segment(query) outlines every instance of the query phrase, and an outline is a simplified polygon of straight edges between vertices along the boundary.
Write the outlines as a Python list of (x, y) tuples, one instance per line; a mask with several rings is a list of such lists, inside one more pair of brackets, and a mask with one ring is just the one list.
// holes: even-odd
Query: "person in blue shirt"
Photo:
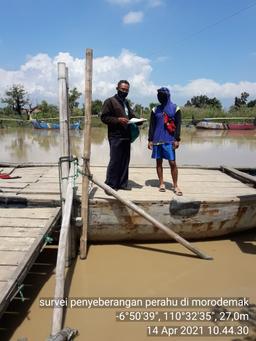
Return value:
[[(148, 136), (148, 148), (152, 150), (152, 158), (156, 159), (156, 168), (159, 181), (159, 191), (166, 191), (163, 178), (163, 159), (168, 160), (170, 167), (173, 182), (173, 186), (175, 194), (180, 196), (183, 195), (178, 185), (178, 169), (176, 163), (175, 151), (179, 146), (180, 141), (181, 119), (181, 112), (179, 107), (171, 101), (171, 97), (169, 89), (164, 86), (157, 90), (157, 97), (160, 104), (152, 110), (150, 120)], [(172, 128), (167, 128), (167, 125)]]

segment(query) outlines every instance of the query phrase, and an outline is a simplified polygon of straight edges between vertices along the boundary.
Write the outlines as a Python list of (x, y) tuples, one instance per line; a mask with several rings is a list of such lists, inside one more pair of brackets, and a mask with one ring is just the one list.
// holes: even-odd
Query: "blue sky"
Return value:
[(120, 79), (127, 78), (131, 83), (130, 100), (146, 105), (155, 100), (156, 89), (160, 86), (170, 87), (174, 101), (182, 105), (194, 95), (206, 94), (210, 97), (217, 96), (225, 106), (232, 105), (235, 96), (239, 96), (242, 91), (250, 92), (250, 99), (256, 99), (256, 47), (255, 43), (256, 29), (255, 21), (256, 15), (256, 1), (250, 0), (80, 0), (73, 1), (57, 0), (1, 0), (0, 33), (0, 96), (2, 97), (6, 89), (13, 84), (23, 84), (30, 94), (34, 104), (46, 99), (51, 102), (56, 102), (58, 93), (56, 67), (58, 61), (66, 61), (70, 74), (70, 87), (77, 86), (82, 92), (84, 85), (84, 58), (85, 48), (93, 48), (94, 58), (93, 97), (103, 99), (115, 93), (115, 84)]

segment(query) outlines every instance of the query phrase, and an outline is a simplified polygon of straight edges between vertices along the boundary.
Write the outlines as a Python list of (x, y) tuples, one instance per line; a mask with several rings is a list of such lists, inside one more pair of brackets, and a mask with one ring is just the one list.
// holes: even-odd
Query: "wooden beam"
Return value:
[[(68, 237), (70, 233), (70, 223), (72, 207), (73, 199), (73, 188), (72, 181), (73, 181), (71, 176), (69, 176), (69, 180), (67, 188), (66, 199), (64, 207), (62, 214), (62, 220), (60, 236), (58, 248), (57, 262), (56, 269), (56, 275), (55, 296), (56, 302), (59, 300), (64, 298), (65, 276), (65, 263), (67, 247)], [(63, 318), (63, 307), (57, 304), (53, 308), (52, 333), (53, 336), (60, 332), (62, 328)], [(70, 173), (73, 171), (71, 169)]]
[(237, 178), (242, 181), (244, 181), (248, 183), (252, 183), (255, 187), (256, 183), (256, 177), (245, 173), (240, 171), (236, 169), (231, 167), (221, 166), (221, 168), (224, 172)]
[[(83, 165), (83, 169), (84, 173), (88, 173), (90, 168), (90, 163), (91, 141), (91, 118), (92, 96), (92, 71), (93, 49), (86, 49), (86, 59), (85, 82), (85, 116), (84, 139), (84, 146)], [(82, 211), (83, 225), (82, 232), (80, 240), (80, 258), (85, 259), (87, 255), (87, 241), (88, 221), (89, 213), (88, 200), (89, 180), (88, 176), (83, 176), (82, 187)]]

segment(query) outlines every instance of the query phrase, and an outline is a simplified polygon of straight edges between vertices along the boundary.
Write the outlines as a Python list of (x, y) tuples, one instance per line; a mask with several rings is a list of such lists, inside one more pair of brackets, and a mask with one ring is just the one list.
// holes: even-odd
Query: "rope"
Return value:
[(23, 294), (22, 290), (24, 286), (24, 284), (20, 285), (18, 287), (18, 292), (21, 298), (21, 301), (24, 302), (25, 300), (25, 298)]
[[(74, 179), (73, 180), (72, 185), (73, 188), (77, 187), (76, 184), (76, 180), (79, 175), (78, 172), (78, 159), (79, 158), (75, 157), (64, 156), (59, 158), (58, 166), (59, 172), (59, 181), (60, 197), (61, 203), (64, 200), (62, 194), (62, 188), (61, 184), (63, 179), (67, 180), (70, 178)], [(65, 163), (63, 162), (68, 162), (69, 164), (69, 168), (74, 167), (74, 175), (70, 175), (66, 177), (63, 177), (62, 174), (62, 163)]]
[(84, 171), (80, 168), (78, 167), (77, 169), (78, 173), (82, 175), (82, 176), (86, 176), (89, 180), (88, 191), (88, 193), (90, 193), (93, 187), (93, 181), (92, 183), (93, 176), (90, 171), (89, 163), (90, 159), (88, 158), (86, 158), (82, 157), (82, 158), (84, 162)]
[(47, 235), (46, 235), (44, 239), (46, 244), (49, 244), (47, 243), (51, 244), (53, 242), (53, 238)]

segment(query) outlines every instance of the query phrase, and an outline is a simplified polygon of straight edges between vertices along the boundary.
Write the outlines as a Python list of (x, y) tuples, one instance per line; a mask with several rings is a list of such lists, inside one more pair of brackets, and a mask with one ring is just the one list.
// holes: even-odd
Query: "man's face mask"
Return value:
[(161, 104), (166, 104), (168, 100), (168, 95), (162, 92), (158, 92), (157, 96), (158, 100)]
[(124, 99), (128, 96), (128, 92), (120, 90), (119, 88), (117, 92), (118, 94), (118, 96), (123, 99)]

